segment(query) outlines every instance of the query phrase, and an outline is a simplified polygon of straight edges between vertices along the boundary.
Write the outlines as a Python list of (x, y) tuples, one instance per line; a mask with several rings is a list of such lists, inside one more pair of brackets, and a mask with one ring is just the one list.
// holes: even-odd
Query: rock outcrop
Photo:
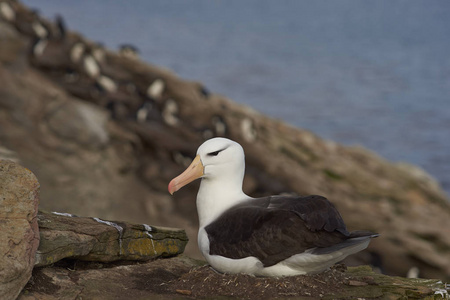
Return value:
[[(37, 175), (42, 187), (41, 208), (48, 211), (68, 212), (72, 214), (141, 223), (184, 228), (192, 241), (185, 250), (188, 255), (200, 257), (196, 244), (197, 217), (195, 207), (196, 184), (190, 185), (172, 197), (167, 193), (167, 183), (184, 169), (193, 157), (198, 146), (208, 137), (225, 136), (239, 142), (246, 151), (247, 173), (244, 184), (245, 192), (254, 197), (278, 193), (319, 194), (327, 197), (337, 206), (350, 229), (367, 229), (381, 234), (366, 251), (355, 257), (364, 262), (374, 261), (387, 274), (405, 275), (411, 267), (418, 267), (422, 277), (450, 279), (450, 237), (447, 226), (450, 218), (450, 201), (433, 179), (416, 167), (391, 163), (363, 148), (343, 146), (320, 138), (308, 131), (291, 127), (208, 91), (199, 83), (182, 80), (170, 72), (109, 51), (75, 33), (67, 31), (64, 37), (57, 34), (57, 24), (44, 20), (16, 2), (3, 0), (15, 10), (16, 19), (2, 17), (0, 24), (0, 145), (14, 152), (23, 164)], [(30, 26), (30, 22), (40, 22), (51, 33), (42, 37)]]
[(133, 224), (125, 222), (115, 222), (94, 218), (79, 217), (72, 215), (57, 212), (49, 213), (40, 211), (38, 215), (38, 220), (40, 232), (40, 245), (36, 255), (36, 266), (40, 267), (50, 265), (64, 259), (73, 259), (85, 261), (112, 262), (121, 260), (132, 261), (147, 261), (162, 257), (168, 257), (182, 254), (188, 241), (185, 230), (158, 227), (145, 224)]
[(37, 221), (37, 212), (39, 201), (39, 184), (36, 178), (31, 171), (11, 161), (5, 160), (0, 160), (0, 267), (0, 299), (15, 299), (31, 277), (31, 273), (35, 262), (35, 254), (39, 244), (39, 233)]
[(70, 299), (232, 299), (422, 299), (445, 299), (450, 291), (443, 283), (436, 280), (414, 279), (391, 277), (375, 273), (368, 267), (347, 268), (339, 266), (320, 274), (309, 276), (304, 275), (284, 278), (267, 278), (244, 275), (225, 275), (217, 273), (207, 266), (199, 267), (199, 262), (185, 257), (177, 257), (145, 263), (126, 265), (121, 264), (105, 265), (98, 263), (67, 263), (52, 267), (37, 268), (33, 273), (33, 278), (18, 298), (19, 300)]

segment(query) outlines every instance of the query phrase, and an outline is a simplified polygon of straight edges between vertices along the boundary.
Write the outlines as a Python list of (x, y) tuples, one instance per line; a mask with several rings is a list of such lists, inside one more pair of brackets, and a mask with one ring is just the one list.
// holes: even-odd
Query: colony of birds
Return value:
[[(53, 23), (41, 17), (36, 10), (30, 10), (16, 1), (0, 1), (0, 18), (11, 24), (22, 34), (30, 39), (29, 58), (32, 65), (43, 71), (72, 95), (109, 109), (113, 118), (118, 120), (133, 119), (138, 122), (162, 118), (162, 121), (171, 126), (177, 124), (177, 119), (174, 115), (178, 112), (178, 103), (173, 99), (169, 99), (166, 92), (167, 86), (165, 78), (169, 74), (138, 63), (139, 51), (135, 46), (128, 44), (121, 45), (118, 54), (107, 50), (99, 43), (92, 42), (76, 33), (68, 31), (62, 17), (58, 15)], [(210, 93), (202, 86), (198, 84), (197, 97), (206, 99)]]

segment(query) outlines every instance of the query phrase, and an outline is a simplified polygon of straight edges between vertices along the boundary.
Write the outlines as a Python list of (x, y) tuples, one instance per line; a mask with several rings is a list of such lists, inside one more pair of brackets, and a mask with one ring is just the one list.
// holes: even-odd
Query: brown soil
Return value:
[(193, 269), (176, 280), (170, 282), (167, 287), (167, 291), (175, 292), (179, 294), (202, 298), (207, 298), (220, 295), (245, 299), (268, 299), (294, 297), (311, 298), (316, 299), (342, 292), (344, 287), (350, 285), (367, 285), (372, 283), (369, 277), (366, 282), (351, 280), (344, 272), (347, 268), (342, 265), (337, 265), (328, 271), (319, 274), (278, 278), (256, 277), (248, 275), (231, 275), (219, 274), (208, 266), (205, 266)]

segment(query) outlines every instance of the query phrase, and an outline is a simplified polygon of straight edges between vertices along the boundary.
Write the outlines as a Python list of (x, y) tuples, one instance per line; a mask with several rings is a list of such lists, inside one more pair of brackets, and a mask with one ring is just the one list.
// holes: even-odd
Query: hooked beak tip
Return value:
[(173, 180), (171, 181), (170, 182), (168, 186), (168, 190), (171, 195), (173, 195), (176, 191), (176, 187), (174, 182)]
[(196, 157), (188, 168), (181, 174), (175, 178), (171, 180), (168, 186), (168, 190), (171, 195), (172, 195), (181, 188), (187, 184), (198, 178), (200, 178), (204, 175), (203, 171), (204, 168), (199, 155), (196, 156)]

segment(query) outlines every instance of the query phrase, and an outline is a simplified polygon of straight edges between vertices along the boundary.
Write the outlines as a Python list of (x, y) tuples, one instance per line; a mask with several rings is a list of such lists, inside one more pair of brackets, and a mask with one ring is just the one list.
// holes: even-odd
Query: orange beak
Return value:
[(168, 186), (168, 190), (171, 195), (173, 195), (173, 194), (184, 186), (193, 181), (203, 176), (204, 174), (204, 167), (202, 163), (199, 155), (197, 155), (188, 168), (181, 174), (175, 178), (171, 180)]

